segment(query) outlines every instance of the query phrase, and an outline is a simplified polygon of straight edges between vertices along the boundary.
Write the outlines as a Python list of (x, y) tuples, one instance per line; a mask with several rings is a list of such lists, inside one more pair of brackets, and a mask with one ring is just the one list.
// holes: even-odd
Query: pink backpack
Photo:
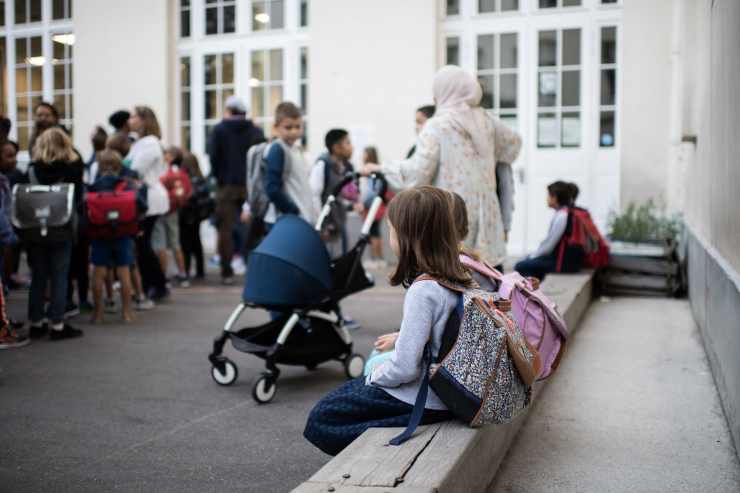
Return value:
[(559, 313), (556, 304), (546, 296), (539, 288), (535, 290), (530, 281), (516, 272), (504, 274), (481, 261), (477, 261), (466, 255), (461, 255), (460, 260), (465, 266), (490, 279), (498, 286), (498, 294), (503, 298), (511, 301), (513, 317), (521, 329), (528, 342), (539, 351), (542, 364), (542, 369), (538, 379), (547, 378), (556, 370), (565, 348), (568, 331), (565, 321)]

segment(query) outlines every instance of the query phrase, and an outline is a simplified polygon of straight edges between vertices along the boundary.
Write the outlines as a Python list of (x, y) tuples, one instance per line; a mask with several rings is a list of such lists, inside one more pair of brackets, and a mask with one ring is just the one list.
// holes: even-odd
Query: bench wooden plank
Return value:
[[(400, 432), (401, 428), (369, 430), (320, 470), (308, 481), (293, 491), (300, 493), (319, 493), (334, 487), (336, 492), (373, 493), (384, 491), (389, 493), (410, 492), (483, 492), (493, 480), (499, 466), (528, 415), (528, 409), (509, 424), (472, 429), (458, 422), (449, 422), (428, 427), (400, 447), (386, 447), (388, 440)], [(542, 285), (544, 292), (558, 304), (572, 334), (576, 331), (592, 297), (592, 271), (579, 274), (554, 276)], [(537, 397), (546, 387), (547, 381), (534, 383), (531, 409), (536, 403)]]

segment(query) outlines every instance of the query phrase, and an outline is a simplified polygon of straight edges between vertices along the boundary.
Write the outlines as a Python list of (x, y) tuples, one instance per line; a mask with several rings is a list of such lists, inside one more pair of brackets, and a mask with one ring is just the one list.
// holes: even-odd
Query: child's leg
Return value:
[(556, 271), (556, 260), (554, 256), (548, 256), (546, 257), (540, 257), (524, 259), (515, 265), (514, 270), (520, 273), (524, 277), (534, 277), (541, 280), (549, 273)]
[(179, 274), (188, 278), (189, 274), (185, 269), (183, 254), (182, 250), (178, 248), (173, 251)]
[(164, 273), (165, 277), (167, 276), (168, 256), (167, 250), (165, 249), (163, 250), (159, 250), (156, 252), (158, 257), (162, 272)]
[(131, 277), (133, 292), (137, 300), (141, 300), (144, 296), (141, 277), (138, 267), (138, 263), (133, 263), (130, 267)]
[(94, 266), (93, 285), (93, 290), (94, 310), (92, 318), (92, 323), (98, 323), (103, 321), (103, 314), (104, 310), (103, 299), (103, 289), (109, 279), (108, 270), (105, 266)]
[(203, 248), (201, 241), (200, 234), (200, 223), (197, 223), (193, 228), (192, 236), (193, 250), (193, 254), (195, 258), (196, 266), (196, 276), (199, 278), (203, 278), (205, 275), (205, 268)]
[(129, 322), (133, 320), (133, 316), (131, 310), (131, 290), (132, 292), (131, 283), (130, 270), (128, 266), (120, 266), (116, 268), (119, 279), (121, 283), (122, 314), (124, 322)]
[(105, 270), (106, 274), (105, 279), (105, 285), (106, 299), (111, 300), (113, 297), (114, 273), (112, 269), (106, 269)]
[[(413, 406), (392, 397), (381, 388), (366, 385), (363, 377), (348, 382), (330, 393), (320, 400), (310, 413), (303, 436), (327, 454), (336, 455), (370, 427), (405, 427), (409, 421)], [(447, 411), (425, 410), (422, 424), (428, 424), (451, 419), (451, 414)]]

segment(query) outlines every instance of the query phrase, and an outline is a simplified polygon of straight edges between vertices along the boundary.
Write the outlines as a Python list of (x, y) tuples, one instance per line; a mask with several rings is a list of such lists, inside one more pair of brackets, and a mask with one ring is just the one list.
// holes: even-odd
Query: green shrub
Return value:
[(610, 238), (615, 241), (635, 242), (654, 241), (677, 241), (682, 228), (682, 221), (680, 215), (667, 216), (664, 212), (660, 211), (653, 201), (649, 200), (641, 206), (631, 202), (621, 214), (612, 213), (609, 220)]

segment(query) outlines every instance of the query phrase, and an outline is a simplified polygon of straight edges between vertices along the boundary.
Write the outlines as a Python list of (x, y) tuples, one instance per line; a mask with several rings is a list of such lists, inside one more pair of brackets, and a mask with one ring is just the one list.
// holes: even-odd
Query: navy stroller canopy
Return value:
[(280, 218), (266, 237), (250, 256), (243, 295), (244, 302), (271, 307), (300, 307), (314, 305), (323, 301), (330, 295), (332, 288), (331, 262), (327, 251), (317, 231), (303, 219), (292, 215), (287, 215)]

